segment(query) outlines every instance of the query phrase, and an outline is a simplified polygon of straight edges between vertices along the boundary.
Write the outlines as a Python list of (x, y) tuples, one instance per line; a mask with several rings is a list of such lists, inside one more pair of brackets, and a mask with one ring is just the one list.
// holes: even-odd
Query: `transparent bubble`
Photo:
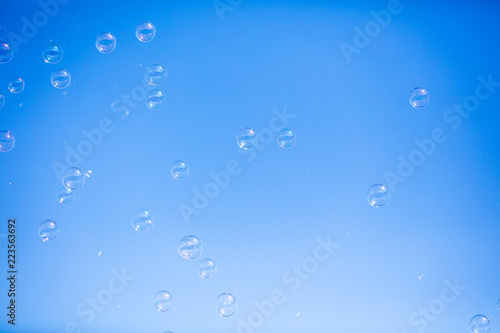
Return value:
[(148, 42), (152, 40), (155, 36), (156, 32), (156, 29), (154, 25), (150, 22), (141, 22), (136, 28), (136, 35), (139, 40), (143, 42)]
[(70, 190), (63, 186), (59, 189), (57, 197), (58, 197), (58, 201), (61, 203), (69, 203), (73, 201), (75, 194), (75, 192)]
[(25, 86), (25, 84), (24, 80), (20, 77), (14, 77), (13, 79), (12, 77), (8, 85), (8, 89), (13, 93), (20, 93), (24, 90)]
[(201, 242), (197, 237), (191, 235), (183, 238), (182, 239), (178, 247), (178, 252), (183, 258), (188, 259), (194, 259), (201, 255), (203, 248), (203, 246)]
[(295, 144), (296, 140), (296, 136), (294, 132), (292, 130), (288, 129), (284, 129), (279, 133), (278, 140), (277, 139), (278, 143), (282, 148), (290, 148)]
[(208, 258), (201, 261), (198, 270), (198, 274), (203, 278), (211, 278), (216, 275), (217, 269), (215, 262), (211, 259), (208, 259)]
[(158, 311), (165, 312), (171, 309), (173, 305), (173, 296), (168, 291), (162, 290), (155, 294), (154, 301), (155, 307)]
[(490, 319), (482, 315), (476, 315), (471, 319), (470, 324), (470, 328), (471, 332), (476, 333), (489, 333), (490, 331)]
[(4, 106), (5, 102), (5, 96), (2, 94), (0, 94), (0, 108)]
[(85, 174), (86, 177), (89, 178), (92, 176), (93, 172), (93, 171), (89, 169)]
[(116, 45), (116, 39), (114, 35), (109, 32), (104, 32), (100, 34), (99, 34), (96, 39), (96, 48), (102, 53), (107, 54), (111, 52), (115, 49)]
[(66, 70), (64, 69), (60, 69), (52, 73), (51, 78), (52, 85), (56, 88), (60, 89), (64, 89), (68, 87), (71, 83), (71, 77), (70, 73)]
[(13, 57), (13, 51), (9, 44), (5, 42), (0, 42), (0, 64), (3, 63), (8, 63)]
[(61, 61), (63, 57), (63, 49), (58, 45), (53, 43), (49, 43), (45, 48), (43, 52), (43, 58), (46, 63), (55, 64)]
[(189, 169), (188, 165), (184, 162), (179, 160), (179, 161), (174, 162), (171, 168), (171, 172), (172, 176), (176, 179), (181, 180), (187, 177), (189, 173)]
[(246, 127), (246, 128), (241, 129), (236, 138), (238, 146), (243, 149), (249, 149), (253, 147), (257, 144), (258, 140), (258, 137), (256, 132), (251, 128)]
[(15, 139), (13, 135), (8, 131), (0, 131), (0, 152), (7, 152), (14, 148), (15, 143)]
[(58, 237), (59, 231), (59, 229), (57, 225), (54, 221), (48, 220), (47, 220), (43, 222), (42, 223), (39, 228), (39, 234), (43, 242), (51, 241)]
[(409, 98), (410, 103), (414, 108), (418, 108), (419, 109), (425, 107), (428, 103), (430, 99), (429, 93), (423, 88), (418, 87), (412, 90), (410, 94), (410, 100)]
[(380, 207), (386, 204), (389, 199), (389, 190), (385, 185), (381, 184), (376, 184), (369, 188), (367, 199), (371, 206), (376, 207)]
[(145, 78), (150, 85), (159, 85), (165, 82), (166, 78), (167, 78), (168, 74), (166, 70), (162, 65), (158, 64), (154, 64), (149, 66), (146, 68), (146, 73)]
[(237, 308), (237, 305), (235, 297), (232, 294), (228, 293), (224, 293), (220, 295), (219, 295), (217, 299), (216, 305), (216, 309), (219, 314), (220, 315), (224, 317), (228, 317), (234, 314)]
[(62, 183), (64, 187), (72, 191), (75, 191), (79, 189), (84, 185), (85, 181), (85, 175), (79, 168), (73, 167), (68, 169), (67, 169), (64, 173), (62, 177)]
[(153, 225), (153, 219), (152, 215), (148, 210), (144, 209), (138, 209), (134, 214), (134, 216), (132, 220), (132, 224), (133, 228), (137, 231), (146, 231), (152, 229)]
[(159, 89), (155, 89), (148, 92), (146, 100), (146, 104), (149, 108), (154, 110), (159, 109), (165, 104), (165, 97), (164, 93), (160, 90)]

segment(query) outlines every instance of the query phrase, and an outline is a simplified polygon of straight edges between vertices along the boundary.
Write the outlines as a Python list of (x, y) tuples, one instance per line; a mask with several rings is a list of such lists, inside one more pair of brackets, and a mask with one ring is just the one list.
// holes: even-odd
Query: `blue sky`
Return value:
[[(17, 267), (16, 328), (8, 324), (4, 312), (1, 317), (0, 331), (13, 332), (304, 332), (467, 332), (470, 318), (479, 313), (491, 317), (492, 333), (500, 329), (499, 241), (500, 143), (499, 137), (500, 69), (499, 4), (493, 1), (438, 3), (433, 2), (349, 1), (226, 1), (147, 1), (135, 2), (63, 1), (49, 8), (35, 1), (0, 1), (0, 23), (7, 33), (3, 40), (17, 45), (13, 60), (0, 66), (0, 92), (7, 101), (0, 111), (0, 130), (10, 130), (17, 140), (13, 150), (0, 154), (1, 228), (2, 274), (6, 273), (7, 219), (17, 218)], [(150, 111), (144, 102), (146, 66), (161, 63), (169, 73), (166, 82), (159, 86), (167, 98), (164, 108)], [(57, 196), (61, 183), (54, 166), (92, 170), (92, 174), (70, 204), (59, 204)], [(407, 176), (399, 173), (400, 164), (419, 154), (418, 142), (431, 139), (437, 129), (444, 138)], [(186, 235), (196, 235), (204, 244), (203, 254), (195, 260), (185, 260), (176, 252), (179, 241)], [(385, 182), (391, 191), (390, 201), (382, 208), (371, 207), (365, 199), (369, 186)], [(238, 301), (238, 311), (229, 318), (220, 317), (214, 308), (218, 294), (231, 292)], [(260, 135), (259, 145), (244, 153), (237, 147), (235, 137), (242, 127), (253, 127)], [(135, 210), (145, 208), (153, 215), (154, 227), (148, 232), (136, 232), (130, 224)], [(117, 38), (117, 48), (110, 54), (100, 54), (94, 45), (97, 34), (111, 31)], [(55, 65), (43, 63), (42, 48), (52, 40), (64, 49), (63, 61)], [(407, 100), (411, 89), (422, 86), (430, 93), (430, 103), (423, 109), (413, 109)], [(39, 224), (48, 219), (58, 222), (60, 234), (54, 241), (43, 243), (38, 234)], [(155, 310), (153, 297), (158, 290), (169, 290), (174, 298), (174, 307), (164, 314)], [(156, 25), (156, 37), (148, 44), (136, 40), (135, 27), (145, 20)], [(66, 68), (71, 74), (72, 86), (62, 91), (50, 85), (51, 72)], [(88, 140), (83, 132), (103, 134), (87, 155), (68, 162), (68, 151), (82, 149)], [(212, 280), (197, 276), (197, 263), (206, 257), (215, 260), (219, 270)], [(276, 144), (277, 134), (282, 128), (292, 128), (298, 137), (295, 146), (286, 150)], [(190, 167), (188, 178), (176, 181), (170, 174), (170, 166), (179, 159)], [(22, 94), (11, 94), (6, 87), (13, 76), (21, 76), (27, 84)], [(54, 15), (27, 36), (26, 23), (43, 17), (44, 6)], [(388, 11), (391, 22), (382, 27), (372, 14)], [(364, 45), (356, 35), (368, 26), (380, 29), (369, 31)], [(2, 304), (8, 304), (6, 279), (1, 278)], [(474, 111), (459, 109), (462, 104), (478, 100)], [(341, 46), (348, 44), (358, 50), (347, 57)], [(89, 303), (95, 298), (107, 301), (95, 309)], [(228, 180), (214, 186), (214, 175)], [(212, 198), (197, 198), (207, 190)], [(387, 184), (395, 174), (400, 181)]]

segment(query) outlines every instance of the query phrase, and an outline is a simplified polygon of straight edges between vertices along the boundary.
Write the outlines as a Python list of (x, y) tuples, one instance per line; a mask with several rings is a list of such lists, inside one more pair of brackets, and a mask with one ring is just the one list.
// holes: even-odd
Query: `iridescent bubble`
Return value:
[(59, 229), (57, 225), (54, 221), (48, 220), (47, 220), (43, 222), (42, 223), (39, 228), (39, 234), (43, 242), (51, 241), (58, 237), (59, 231)]
[(415, 108), (419, 109), (425, 107), (428, 103), (430, 99), (429, 93), (423, 88), (417, 87), (419, 88), (416, 88), (411, 91), (409, 100), (411, 105)]
[(143, 42), (148, 42), (152, 40), (155, 36), (156, 32), (155, 26), (150, 22), (141, 22), (136, 28), (136, 35), (139, 40)]
[(24, 80), (20, 77), (14, 77), (13, 79), (12, 77), (8, 85), (8, 89), (13, 93), (20, 93), (24, 90), (25, 86), (25, 84)]
[(62, 177), (62, 183), (67, 190), (75, 191), (79, 189), (84, 185), (85, 181), (85, 174), (79, 168), (73, 167), (68, 169), (64, 172), (64, 173)]
[(132, 220), (132, 224), (133, 228), (137, 231), (146, 231), (152, 229), (153, 225), (153, 219), (152, 215), (148, 210), (144, 209), (138, 209), (134, 214), (134, 216)]
[(63, 49), (58, 45), (53, 43), (49, 43), (45, 48), (43, 52), (43, 56), (44, 62), (52, 64), (55, 64), (61, 61), (63, 57)]
[(490, 319), (482, 315), (475, 315), (470, 321), (470, 329), (472, 333), (489, 333), (490, 331)]
[(385, 185), (381, 184), (376, 184), (369, 188), (367, 199), (370, 205), (374, 207), (380, 207), (386, 204), (389, 199), (389, 190)]
[(2, 94), (0, 94), (0, 108), (4, 106), (5, 102), (5, 96)]
[(242, 129), (241, 129), (236, 138), (238, 146), (243, 149), (249, 149), (253, 147), (257, 144), (258, 140), (258, 138), (257, 134), (253, 129), (253, 128), (246, 127)]
[(68, 87), (71, 83), (71, 76), (69, 72), (67, 70), (63, 69), (59, 69), (52, 73), (51, 77), (51, 81), (53, 86), (59, 89), (64, 89)]
[(194, 259), (201, 255), (203, 248), (203, 246), (201, 242), (197, 237), (191, 235), (183, 238), (182, 239), (178, 247), (178, 252), (183, 258), (188, 259)]
[(187, 177), (189, 173), (189, 169), (188, 165), (184, 162), (179, 160), (179, 161), (174, 162), (171, 168), (171, 172), (172, 176), (176, 179), (181, 180)]
[(5, 42), (0, 42), (0, 63), (8, 63), (13, 57), (13, 51), (9, 44)]
[(198, 274), (203, 278), (211, 278), (216, 275), (217, 269), (215, 262), (211, 259), (208, 259), (208, 258), (201, 261), (198, 270)]
[(61, 203), (69, 203), (73, 201), (75, 194), (75, 192), (70, 190), (63, 186), (59, 189), (57, 197), (58, 197), (58, 201)]
[(162, 290), (155, 294), (154, 300), (155, 302), (154, 303), (155, 307), (158, 311), (165, 312), (171, 309), (173, 305), (173, 296), (168, 291)]
[(146, 73), (145, 78), (150, 85), (159, 85), (165, 82), (166, 78), (167, 78), (168, 74), (166, 70), (162, 65), (158, 64), (154, 64), (149, 66), (146, 68)]
[(224, 293), (220, 295), (219, 295), (217, 299), (216, 305), (216, 309), (219, 314), (220, 315), (224, 317), (228, 317), (234, 314), (237, 308), (237, 305), (235, 297), (232, 294), (228, 293)]
[(288, 129), (284, 129), (279, 133), (278, 140), (277, 139), (278, 143), (282, 148), (290, 148), (295, 144), (296, 140), (296, 136), (294, 132), (292, 130)]
[(0, 152), (7, 152), (14, 148), (15, 143), (15, 139), (13, 135), (8, 131), (0, 131)]
[(116, 45), (116, 39), (114, 35), (109, 32), (104, 32), (100, 34), (99, 34), (96, 39), (96, 48), (102, 53), (107, 54), (111, 52), (115, 49)]
[(155, 89), (148, 92), (146, 100), (146, 104), (149, 108), (154, 110), (159, 109), (165, 104), (165, 97), (164, 93), (160, 90), (159, 89)]

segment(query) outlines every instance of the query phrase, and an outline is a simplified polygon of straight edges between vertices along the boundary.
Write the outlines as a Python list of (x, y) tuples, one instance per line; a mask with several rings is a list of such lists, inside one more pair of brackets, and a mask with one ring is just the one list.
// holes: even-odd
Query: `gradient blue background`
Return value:
[[(494, 1), (402, 2), (403, 11), (347, 64), (338, 44), (353, 43), (354, 29), (372, 20), (369, 12), (387, 9), (387, 1), (343, 2), (311, 1), (244, 1), (220, 19), (211, 1), (72, 1), (22, 46), (9, 63), (0, 65), (0, 92), (6, 96), (6, 105), (0, 109), (0, 130), (10, 130), (17, 140), (13, 151), (0, 154), (1, 318), (0, 332), (64, 332), (65, 324), (74, 320), (83, 332), (237, 332), (238, 317), (245, 318), (255, 309), (253, 302), (267, 299), (272, 289), (283, 289), (286, 299), (256, 332), (418, 332), (408, 321), (409, 315), (439, 297), (445, 281), (456, 279), (469, 287), (424, 332), (468, 332), (469, 319), (478, 313), (491, 316), (492, 332), (500, 332), (500, 267), (500, 181), (500, 88), (454, 132), (443, 120), (444, 111), (474, 92), (479, 74), (500, 81), (500, 4)], [(59, 204), (56, 194), (61, 185), (50, 164), (65, 161), (67, 145), (73, 148), (84, 138), (80, 131), (97, 128), (103, 118), (111, 119), (116, 128), (78, 166), (94, 172), (69, 205)], [(427, 138), (436, 126), (445, 129), (448, 138), (404, 183), (398, 185), (387, 206), (377, 209), (367, 205), (366, 194), (370, 185), (384, 181), (384, 172), (397, 170), (399, 155), (406, 156), (416, 148), (413, 140)], [(297, 134), (297, 144), (290, 150), (281, 149), (274, 140), (249, 163), (238, 151), (234, 138), (240, 127), (266, 128), (273, 117), (273, 108), (296, 115), (289, 125)], [(160, 88), (166, 93), (166, 107), (151, 111), (141, 102), (123, 121), (111, 108), (111, 103), (144, 82), (144, 67), (154, 63), (163, 63), (170, 75)], [(187, 225), (178, 210), (180, 203), (191, 204), (194, 188), (200, 189), (231, 160), (238, 160), (243, 171)], [(6, 222), (9, 217), (17, 218), (18, 270), (17, 326), (6, 325)], [(318, 237), (329, 236), (342, 247), (293, 293), (281, 274), (314, 253)], [(89, 324), (75, 312), (78, 305), (107, 286), (113, 271), (123, 269), (136, 278)], [(204, 257), (214, 258), (220, 269), (214, 279), (204, 280), (197, 275), (197, 260), (183, 260), (176, 252), (179, 240), (192, 233), (204, 242)], [(40, 8), (36, 1), (3, 0), (0, 4), (0, 24), (9, 32), (21, 35), (23, 15), (30, 20)], [(215, 312), (215, 298), (222, 292), (232, 292), (240, 304), (236, 315), (224, 319)], [(156, 224), (150, 232), (134, 232), (130, 222), (137, 208), (149, 208)], [(41, 52), (50, 39), (64, 47), (64, 59), (57, 65), (44, 64)], [(432, 97), (428, 106), (420, 111), (408, 104), (409, 91), (418, 85), (426, 88)], [(162, 314), (153, 307), (153, 295), (162, 288), (171, 291), (176, 301), (172, 310)], [(100, 54), (94, 46), (96, 36), (105, 30), (115, 34), (118, 46), (111, 54)], [(74, 79), (66, 94), (50, 85), (50, 73), (65, 67)], [(39, 224), (49, 218), (60, 224), (58, 239), (44, 244), (38, 235)], [(137, 23), (152, 21), (158, 32), (152, 43), (140, 43), (134, 35)], [(170, 176), (170, 164), (179, 159), (190, 164), (190, 176), (181, 182)], [(21, 76), (27, 84), (22, 94), (11, 94), (6, 87), (12, 76)]]

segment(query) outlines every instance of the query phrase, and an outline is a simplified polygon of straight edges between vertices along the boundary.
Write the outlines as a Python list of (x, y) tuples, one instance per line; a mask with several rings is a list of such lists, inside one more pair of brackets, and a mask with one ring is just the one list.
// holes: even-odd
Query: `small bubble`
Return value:
[(418, 276), (418, 280), (419, 278), (420, 280), (423, 279), (423, 275), (425, 274), (422, 274)]
[(144, 209), (138, 209), (134, 214), (134, 216), (132, 220), (132, 224), (133, 228), (137, 231), (147, 231), (153, 228), (153, 219), (152, 215), (148, 210)]
[(7, 152), (11, 150), (12, 150), (15, 145), (15, 139), (13, 135), (8, 131), (0, 131), (0, 152)]
[(224, 317), (228, 317), (234, 314), (237, 308), (237, 305), (235, 297), (232, 294), (228, 293), (224, 293), (220, 295), (219, 295), (217, 299), (216, 305), (216, 309), (219, 314), (220, 315)]
[(54, 221), (48, 220), (47, 220), (43, 222), (42, 223), (39, 228), (39, 234), (43, 242), (51, 241), (58, 237), (59, 231), (59, 229), (57, 225)]
[(201, 242), (197, 237), (191, 235), (183, 238), (182, 239), (178, 247), (178, 252), (183, 258), (188, 259), (194, 259), (201, 255), (201, 254), (203, 250), (203, 246)]
[(154, 305), (157, 310), (163, 312), (165, 312), (171, 309), (173, 305), (173, 296), (168, 291), (162, 290), (155, 294), (154, 301)]
[(237, 143), (239, 147), (246, 150), (251, 148), (255, 146), (256, 145), (258, 141), (258, 137), (256, 132), (251, 128), (247, 127), (241, 129), (236, 137)]
[(165, 97), (164, 93), (160, 90), (159, 89), (155, 89), (148, 92), (146, 100), (146, 104), (149, 108), (154, 110), (159, 109), (164, 106), (165, 102)]
[(0, 94), (0, 108), (4, 106), (5, 102), (5, 96), (2, 94)]
[(67, 169), (63, 175), (62, 180), (63, 186), (72, 191), (75, 191), (79, 189), (84, 185), (85, 181), (85, 176), (83, 172), (78, 168), (74, 167)]
[(23, 103), (19, 103), (19, 107), (22, 107), (23, 105)]
[(278, 143), (282, 148), (290, 148), (295, 144), (296, 140), (296, 136), (294, 132), (292, 130), (288, 129), (284, 129), (279, 133), (278, 140), (277, 139)]
[(155, 36), (156, 32), (156, 29), (154, 25), (150, 22), (141, 22), (136, 28), (136, 37), (142, 42), (148, 42), (152, 40)]
[(61, 61), (63, 57), (63, 49), (58, 45), (53, 43), (49, 43), (45, 48), (43, 52), (43, 58), (46, 63), (55, 64)]
[(98, 253), (98, 256), (101, 256), (102, 252), (100, 250)]
[(8, 89), (13, 93), (20, 93), (24, 90), (25, 86), (25, 84), (24, 80), (20, 77), (15, 77), (11, 79), (8, 85)]
[(73, 201), (75, 194), (75, 192), (70, 190), (63, 186), (59, 189), (57, 197), (58, 197), (58, 201), (61, 203), (69, 203)]
[(198, 274), (203, 278), (207, 278), (205, 279), (211, 278), (216, 275), (217, 269), (215, 262), (211, 259), (208, 259), (208, 258), (201, 261), (198, 270)]
[(51, 78), (52, 85), (56, 88), (60, 89), (64, 89), (71, 85), (71, 76), (69, 72), (64, 69), (60, 69), (52, 73)]
[(96, 39), (96, 47), (101, 53), (106, 54), (110, 53), (115, 49), (116, 45), (116, 39), (114, 35), (109, 32), (104, 32), (100, 34), (99, 34)]
[(12, 49), (8, 43), (4, 42), (0, 42), (0, 63), (7, 63), (12, 59), (14, 54)]
[(490, 319), (482, 315), (475, 315), (470, 321), (470, 329), (472, 333), (489, 333), (490, 331)]
[(410, 104), (415, 108), (419, 108), (417, 109), (423, 108), (427, 105), (430, 99), (429, 93), (423, 88), (418, 87), (412, 90), (410, 94)]
[(171, 168), (171, 172), (172, 176), (176, 179), (181, 180), (187, 177), (189, 173), (189, 168), (187, 164), (185, 162), (181, 161), (177, 161), (175, 162), (174, 162)]
[(164, 83), (167, 78), (168, 74), (166, 70), (162, 65), (158, 64), (154, 64), (149, 66), (146, 68), (146, 73), (145, 78), (147, 82), (151, 85), (159, 85), (163, 83)]
[(389, 199), (389, 190), (385, 185), (381, 184), (376, 184), (369, 188), (367, 199), (371, 206), (376, 207), (380, 207), (386, 204)]
[(93, 172), (91, 171), (93, 170), (88, 169), (90, 170), (87, 170), (85, 174), (87, 178), (90, 178), (91, 177)]

